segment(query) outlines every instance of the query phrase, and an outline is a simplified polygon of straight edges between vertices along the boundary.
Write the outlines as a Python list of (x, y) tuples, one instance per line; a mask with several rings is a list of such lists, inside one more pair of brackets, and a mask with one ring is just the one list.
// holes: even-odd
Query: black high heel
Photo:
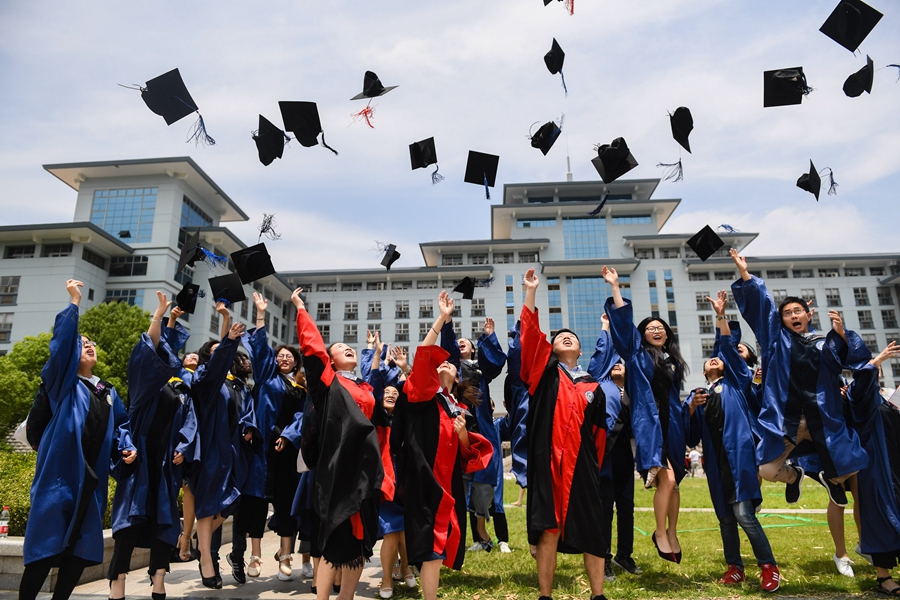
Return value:
[(222, 589), (222, 582), (220, 576), (216, 572), (214, 565), (214, 572), (213, 576), (209, 577), (205, 577), (203, 574), (201, 562), (198, 557), (198, 567), (201, 577), (201, 582), (203, 586), (212, 589)]
[(653, 532), (651, 538), (653, 543), (657, 550), (659, 556), (663, 559), (675, 563), (679, 562), (676, 558), (675, 553), (669, 552), (665, 553), (660, 550), (655, 536), (655, 532)]

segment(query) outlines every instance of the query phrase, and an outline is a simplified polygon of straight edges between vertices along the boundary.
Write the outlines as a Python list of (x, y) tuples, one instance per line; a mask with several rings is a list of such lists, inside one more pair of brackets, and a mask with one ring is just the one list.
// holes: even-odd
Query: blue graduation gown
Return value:
[[(612, 381), (610, 374), (613, 366), (621, 359), (615, 350), (610, 333), (606, 331), (601, 331), (588, 367), (588, 373), (598, 381), (606, 396), (607, 431), (611, 434), (614, 430), (622, 407), (621, 402), (621, 393), (617, 385)], [(612, 479), (612, 452), (607, 452), (604, 456), (604, 460), (601, 466), (601, 478)]]
[[(728, 464), (726, 466), (734, 485), (734, 502), (752, 500), (757, 505), (762, 499), (757, 473), (755, 446), (745, 394), (751, 382), (751, 376), (746, 364), (737, 352), (736, 341), (732, 336), (720, 336), (718, 340), (718, 356), (724, 363), (724, 377), (713, 385), (714, 393), (718, 394), (724, 419), (721, 441)], [(688, 445), (693, 447), (702, 439), (708, 487), (715, 511), (720, 520), (734, 515), (725, 492), (720, 465), (718, 459), (720, 448), (717, 448), (705, 417), (705, 406), (698, 406), (690, 420), (690, 429), (688, 433)], [(691, 393), (685, 402), (685, 408), (688, 412), (693, 393)]]
[[(400, 381), (401, 370), (392, 363), (388, 365), (388, 358), (387, 353), (388, 347), (386, 344), (382, 350), (378, 370), (381, 375), (381, 379), (383, 386), (397, 386)], [(361, 378), (372, 383), (369, 379), (369, 373), (374, 360), (375, 350), (367, 348), (361, 350), (359, 365)]]
[[(761, 433), (759, 430), (760, 396), (761, 384), (753, 384), (754, 369), (750, 368), (744, 361), (742, 366), (749, 371), (749, 382), (747, 387), (744, 391), (746, 404), (749, 411), (748, 416), (750, 427), (757, 442), (761, 437)], [(735, 347), (740, 343), (741, 339), (740, 321), (727, 321)], [(721, 335), (720, 330), (716, 327), (716, 335), (711, 357), (720, 356)], [(693, 446), (689, 442), (688, 446)], [(686, 402), (689, 404), (689, 398)], [(736, 368), (740, 366), (736, 364)]]
[(123, 450), (136, 450), (131, 439), (128, 416), (124, 406), (114, 389), (109, 393), (110, 411), (105, 435), (95, 464), (91, 466), (99, 480), (94, 492), (86, 498), (89, 503), (79, 530), (75, 531), (75, 523), (85, 481), (85, 460), (82, 449), (82, 433), (90, 406), (90, 390), (76, 377), (82, 349), (78, 327), (79, 309), (75, 304), (70, 304), (57, 315), (50, 344), (50, 358), (43, 368), (41, 376), (46, 388), (53, 415), (44, 432), (38, 452), (35, 474), (30, 493), (31, 502), (24, 542), (24, 565), (62, 553), (75, 538), (73, 554), (93, 564), (103, 562), (102, 518), (107, 504), (109, 474), (117, 479), (124, 478), (129, 470), (121, 459)]
[[(498, 432), (494, 426), (493, 410), (490, 398), (490, 382), (500, 375), (507, 358), (500, 345), (495, 333), (488, 335), (482, 334), (477, 342), (477, 364), (481, 374), (480, 386), (481, 402), (475, 409), (475, 414), (478, 425), (478, 432), (492, 444), (493, 454), (487, 467), (472, 474), (474, 481), (496, 486), (498, 479), (502, 473), (502, 450)], [(449, 361), (460, 369), (461, 358), (456, 336), (453, 330), (452, 320), (443, 325), (441, 332), (441, 347), (450, 354)]]
[(507, 376), (504, 388), (512, 458), (512, 472), (516, 478), (517, 484), (524, 489), (527, 485), (527, 450), (528, 444), (526, 427), (530, 398), (527, 385), (522, 381), (520, 372), (521, 366), (521, 346), (519, 338), (520, 322), (517, 321), (509, 342), (507, 357)]
[[(195, 497), (195, 512), (198, 519), (228, 512), (240, 495), (239, 483), (235, 471), (235, 451), (232, 446), (232, 437), (229, 423), (228, 402), (231, 391), (225, 381), (240, 343), (226, 336), (219, 345), (208, 362), (198, 367), (193, 378), (191, 390), (198, 418), (201, 461), (190, 475), (189, 485)], [(240, 435), (240, 426), (235, 435)]]
[(896, 435), (895, 424), (899, 418), (896, 407), (882, 400), (879, 387), (877, 366), (867, 364), (854, 372), (854, 380), (848, 390), (854, 424), (859, 433), (862, 445), (869, 457), (869, 465), (858, 473), (858, 497), (861, 526), (860, 546), (863, 553), (900, 553), (900, 499), (893, 484), (893, 477), (900, 469), (897, 455), (889, 453), (885, 429), (886, 424), (891, 435)]
[[(784, 452), (784, 414), (789, 388), (792, 336), (797, 335), (784, 327), (777, 307), (761, 279), (752, 275), (749, 281), (738, 280), (732, 284), (732, 292), (742, 315), (753, 331), (761, 348), (764, 378), (760, 403), (759, 426), (760, 439), (756, 451), (758, 463), (762, 465), (773, 461)], [(827, 442), (829, 456), (836, 473), (826, 473), (828, 477), (848, 475), (866, 467), (867, 457), (860, 444), (858, 435), (847, 426), (843, 416), (840, 375), (844, 364), (854, 364), (862, 362), (868, 350), (854, 332), (846, 330), (850, 345), (836, 344), (834, 339), (840, 337), (832, 329), (821, 343), (821, 366), (818, 372), (816, 402), (822, 422), (822, 436)], [(837, 348), (842, 348), (842, 356), (835, 353)]]
[[(631, 400), (632, 418), (632, 429), (636, 443), (635, 459), (638, 470), (646, 471), (655, 466), (665, 467), (662, 460), (663, 438), (662, 427), (651, 385), (655, 367), (652, 357), (643, 347), (641, 337), (633, 322), (633, 310), (631, 301), (626, 299), (624, 307), (616, 308), (612, 298), (608, 298), (605, 307), (610, 323), (610, 331), (615, 349), (626, 363), (626, 391)], [(687, 414), (683, 413), (680, 391), (673, 381), (668, 397), (669, 403), (669, 418), (666, 450), (677, 484), (684, 478), (685, 433)], [(675, 381), (679, 378), (676, 372)]]
[[(114, 534), (122, 529), (150, 521), (156, 524), (156, 530), (148, 533), (171, 545), (176, 545), (179, 529), (180, 519), (176, 499), (182, 483), (182, 467), (171, 463), (178, 439), (178, 430), (184, 419), (184, 405), (179, 403), (172, 418), (167, 444), (157, 464), (150, 465), (152, 453), (150, 446), (159, 444), (159, 439), (147, 439), (162, 399), (160, 390), (181, 367), (181, 362), (162, 337), (155, 349), (148, 334), (144, 333), (132, 352), (127, 369), (129, 385), (129, 415), (134, 443), (138, 450), (139, 459), (136, 471), (117, 486), (112, 509), (112, 528)], [(147, 503), (150, 495), (155, 495), (155, 502)], [(139, 540), (139, 545), (147, 544), (149, 540)], [(151, 515), (147, 506), (156, 510)], [(178, 401), (174, 398), (168, 397), (167, 401)], [(151, 480), (156, 480), (155, 490)]]

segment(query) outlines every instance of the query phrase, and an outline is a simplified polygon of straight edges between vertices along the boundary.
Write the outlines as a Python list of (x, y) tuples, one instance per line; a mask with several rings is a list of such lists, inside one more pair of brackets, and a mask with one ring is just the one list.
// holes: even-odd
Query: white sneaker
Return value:
[(851, 565), (855, 563), (848, 557), (839, 558), (835, 554), (832, 559), (837, 567), (839, 573), (847, 577), (854, 577), (854, 573)]
[(498, 546), (501, 553), (511, 553), (512, 551), (507, 542), (503, 541), (499, 542)]
[(301, 571), (301, 576), (306, 579), (311, 579), (314, 574), (313, 566), (311, 562), (307, 562), (302, 564)]
[(861, 549), (860, 543), (857, 543), (854, 550), (856, 554), (865, 559), (870, 565), (875, 566), (871, 555), (863, 553)]
[(410, 574), (405, 577), (404, 581), (406, 585), (409, 589), (415, 589), (417, 586), (417, 581), (414, 575)]
[(481, 542), (479, 541), (480, 542), (476, 542), (471, 546), (467, 549), (467, 550), (472, 552), (485, 550), (484, 549)]
[(391, 588), (383, 588), (379, 590), (379, 597), (386, 600), (392, 598), (393, 594), (393, 589)]

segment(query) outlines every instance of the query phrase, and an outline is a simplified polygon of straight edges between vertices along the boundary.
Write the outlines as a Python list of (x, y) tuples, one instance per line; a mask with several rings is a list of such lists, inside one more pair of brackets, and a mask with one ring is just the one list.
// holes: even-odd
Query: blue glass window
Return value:
[(183, 202), (180, 227), (184, 228), (189, 227), (211, 227), (213, 222), (211, 217), (195, 204), (186, 196), (183, 196)]
[(565, 259), (592, 258), (607, 258), (609, 254), (605, 219), (594, 217), (563, 219), (565, 246)]
[(556, 221), (555, 217), (550, 219), (519, 219), (517, 222), (517, 228), (531, 228), (554, 227), (556, 226)]
[(642, 215), (640, 216), (612, 216), (612, 224), (615, 225), (652, 224), (652, 217), (649, 215)]
[(583, 356), (578, 360), (583, 368), (587, 368), (591, 355), (591, 348), (599, 337), (602, 327), (601, 317), (603, 313), (606, 300), (611, 294), (611, 290), (608, 284), (600, 277), (572, 277), (568, 279), (567, 294), (569, 317), (569, 328), (575, 331), (581, 341), (583, 352)]
[(95, 190), (91, 213), (91, 222), (126, 243), (152, 242), (152, 229), (158, 188), (147, 188), (104, 190)]
[(121, 289), (117, 290), (107, 290), (106, 296), (103, 302), (125, 302), (130, 305), (143, 306), (143, 296), (144, 290), (128, 289)]

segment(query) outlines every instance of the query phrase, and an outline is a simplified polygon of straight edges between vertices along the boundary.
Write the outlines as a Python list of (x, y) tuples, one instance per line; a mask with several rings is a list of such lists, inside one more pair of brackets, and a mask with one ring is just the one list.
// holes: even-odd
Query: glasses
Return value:
[(293, 355), (292, 355), (288, 353), (286, 354), (281, 354), (277, 355), (276, 359), (279, 360), (289, 360), (293, 359)]
[(93, 341), (83, 341), (82, 346), (86, 348), (90, 348), (97, 347), (97, 343)]
[(807, 312), (801, 308), (796, 308), (792, 310), (786, 310), (782, 312), (782, 316), (788, 317), (789, 316), (799, 316), (804, 314)]
[(660, 333), (665, 332), (665, 328), (661, 326), (650, 326), (652, 327), (648, 327), (644, 330), (647, 332), (654, 333)]

